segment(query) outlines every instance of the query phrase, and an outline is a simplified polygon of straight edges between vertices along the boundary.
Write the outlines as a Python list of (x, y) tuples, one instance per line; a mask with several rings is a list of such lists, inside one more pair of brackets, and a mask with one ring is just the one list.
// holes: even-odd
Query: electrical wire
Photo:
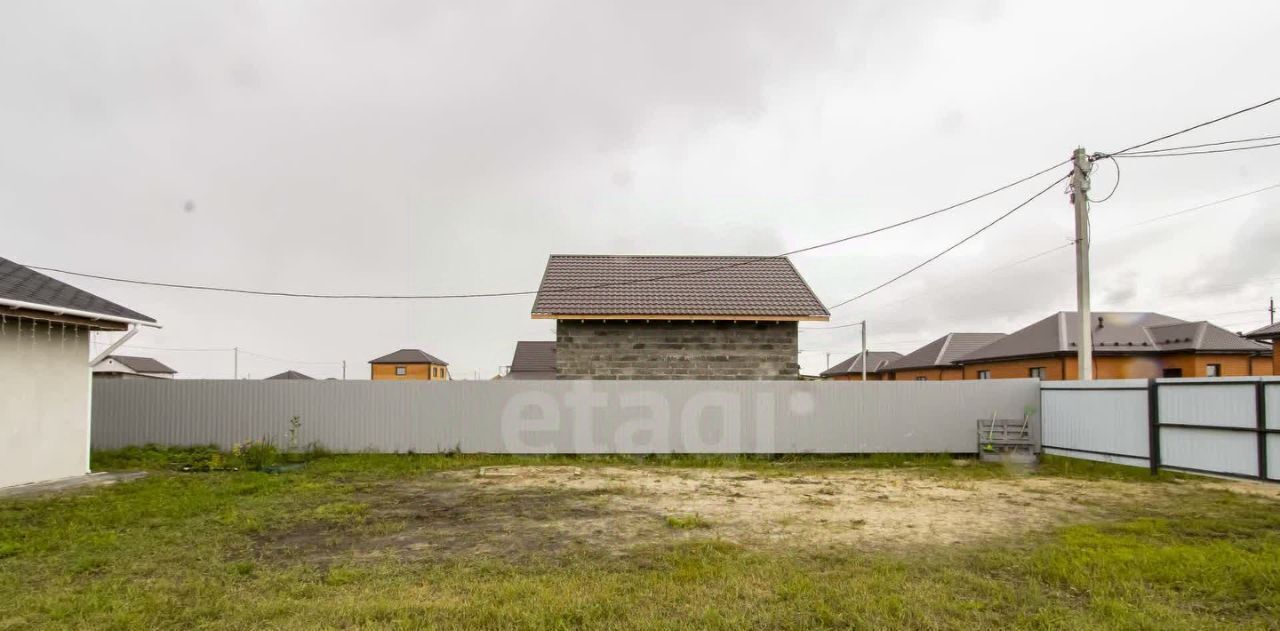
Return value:
[(1271, 143), (1241, 147), (1226, 148), (1210, 150), (1167, 153), (1127, 154), (1117, 154), (1113, 156), (1102, 156), (1110, 158), (1156, 158), (1199, 155), (1215, 154), (1258, 149), (1280, 146), (1280, 142)]
[(863, 232), (769, 256), (749, 257), (721, 266), (644, 278), (570, 287), (517, 291), (446, 294), (328, 294), (255, 290), (131, 279), (79, 272), (59, 268), (27, 265), (33, 269), (126, 284), (273, 297), (325, 299), (415, 300), (483, 298), (549, 294), (623, 286), (705, 274), (768, 260), (782, 258), (870, 236), (932, 217), (961, 207), (1012, 188), (1049, 172), (1071, 161), (1065, 160), (1034, 173), (957, 203), (897, 222)]
[(1280, 183), (1276, 183), (1252, 191), (1209, 202), (1193, 207), (1167, 214), (1154, 217), (1117, 228), (1116, 231), (1125, 230), (1158, 221), (1207, 208), (1230, 201), (1253, 195), (1273, 189), (1280, 188)]
[(1100, 200), (1087, 199), (1090, 203), (1100, 204), (1105, 202), (1112, 198), (1117, 190), (1120, 182), (1121, 172), (1119, 162), (1112, 156), (1105, 156), (1105, 159), (1110, 159), (1116, 170), (1116, 177), (1113, 187), (1106, 197)]
[(1146, 146), (1184, 134), (1189, 132), (1248, 112), (1280, 101), (1280, 97), (1275, 97), (1268, 100), (1219, 117), (1208, 121), (1203, 122), (1181, 130), (1135, 145), (1129, 147), (1119, 151), (1113, 152), (1107, 155), (1121, 155)]
[(1232, 140), (1164, 148), (1139, 151), (1134, 151), (1128, 152), (1125, 154), (1131, 156), (1135, 155), (1158, 153), (1169, 151), (1176, 151), (1241, 143), (1280, 139), (1280, 135), (1269, 135), (1244, 139)]
[(920, 269), (981, 234), (985, 231), (1029, 204), (1036, 199), (1043, 195), (1063, 181), (1071, 176), (1066, 175), (1050, 184), (1050, 185), (967, 236), (938, 253), (915, 266), (879, 285), (852, 297), (827, 307), (828, 311), (841, 307), (886, 287)]

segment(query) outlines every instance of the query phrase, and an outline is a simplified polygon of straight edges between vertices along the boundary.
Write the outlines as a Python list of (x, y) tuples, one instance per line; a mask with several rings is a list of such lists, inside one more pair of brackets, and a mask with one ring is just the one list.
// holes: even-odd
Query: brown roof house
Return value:
[(298, 371), (288, 370), (287, 371), (265, 378), (265, 380), (314, 380), (314, 378)]
[(806, 320), (827, 321), (830, 314), (786, 257), (561, 255), (550, 256), (532, 311), (532, 318), (556, 319), (555, 367), (558, 379), (799, 379), (797, 322)]
[(78, 476), (89, 471), (91, 370), (89, 333), (103, 331), (127, 333), (99, 354), (105, 358), (139, 326), (158, 326), (154, 319), (6, 259), (0, 257), (0, 487)]
[[(825, 380), (862, 380), (863, 362), (863, 353), (859, 353), (820, 373), (820, 377)], [(882, 380), (886, 375), (878, 372), (891, 363), (903, 357), (901, 353), (890, 351), (866, 351), (867, 358), (866, 375), (867, 380)]]
[(435, 381), (448, 379), (447, 363), (442, 360), (419, 349), (402, 349), (370, 361), (372, 380), (402, 380)]
[(515, 350), (510, 368), (504, 378), (522, 380), (556, 380), (556, 341), (518, 341)]
[[(1154, 312), (1095, 312), (1093, 316), (1094, 376), (1099, 379), (1131, 378), (1271, 375), (1270, 347), (1245, 338), (1205, 321), (1187, 321)], [(1035, 377), (1045, 380), (1076, 379), (1080, 316), (1075, 312), (1058, 312), (957, 359), (965, 379)]]
[(118, 355), (110, 355), (98, 361), (92, 368), (94, 379), (130, 379), (134, 378), (171, 379), (176, 375), (176, 371), (154, 358)]
[(1245, 334), (1246, 338), (1270, 344), (1273, 350), (1272, 355), (1273, 366), (1271, 375), (1280, 375), (1280, 354), (1275, 353), (1276, 340), (1280, 339), (1280, 323), (1274, 323)]
[(1005, 337), (1003, 333), (948, 333), (947, 334), (896, 360), (881, 369), (882, 379), (923, 381), (932, 380), (956, 380), (964, 378), (962, 369), (954, 363), (956, 359)]

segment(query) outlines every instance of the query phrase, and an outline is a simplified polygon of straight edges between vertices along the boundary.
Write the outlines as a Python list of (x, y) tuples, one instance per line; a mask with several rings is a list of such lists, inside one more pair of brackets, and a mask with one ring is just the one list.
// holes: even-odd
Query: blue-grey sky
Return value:
[[(147, 2), (39, 0), (0, 4), (0, 255), (24, 263), (141, 279), (289, 291), (423, 293), (535, 289), (548, 253), (772, 254), (864, 230), (949, 204), (1065, 159), (1074, 147), (1115, 150), (1277, 95), (1280, 2), (1217, 3), (1011, 2)], [(1095, 309), (1153, 310), (1245, 330), (1266, 323), (1266, 300), (1280, 283), (1280, 189), (1126, 230), (1144, 219), (1280, 182), (1280, 148), (1215, 156), (1125, 161), (1118, 193), (1094, 212)], [(230, 377), (231, 354), (144, 348), (240, 348), (290, 362), (242, 354), (241, 373), (258, 377), (294, 368), (321, 378), (338, 374), (343, 360), (351, 378), (368, 378), (367, 360), (400, 347), (419, 347), (452, 363), (455, 377), (493, 376), (520, 339), (553, 339), (553, 323), (529, 319), (531, 297), (409, 303), (290, 300), (207, 294), (67, 279), (162, 321), (166, 328), (138, 335), (131, 353), (156, 356), (189, 377)], [(899, 284), (834, 311), (832, 325), (868, 318), (873, 349), (905, 352), (949, 331), (1009, 331), (1074, 304), (1074, 269), (1070, 249), (994, 271), (999, 266), (1068, 242), (1073, 233), (1069, 200), (1056, 189), (1010, 219)], [(927, 222), (795, 257), (796, 264), (825, 302), (837, 302), (873, 286), (940, 250), (1045, 185), (1022, 187)], [(802, 333), (802, 369), (815, 372), (858, 349), (856, 327)], [(1179, 137), (1184, 144), (1280, 133), (1280, 105)], [(1114, 184), (1114, 166), (1105, 162), (1094, 180), (1099, 196)]]

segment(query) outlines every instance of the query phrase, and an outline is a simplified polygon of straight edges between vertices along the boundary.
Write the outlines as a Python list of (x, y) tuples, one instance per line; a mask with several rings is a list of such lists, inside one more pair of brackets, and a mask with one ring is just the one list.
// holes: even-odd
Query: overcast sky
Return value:
[[(1278, 95), (1280, 3), (786, 2), (149, 2), (11, 0), (0, 5), (0, 253), (21, 263), (148, 280), (302, 292), (442, 293), (535, 289), (550, 253), (772, 254), (858, 232), (949, 204), (1064, 160), (1075, 146), (1113, 151)], [(262, 377), (292, 368), (317, 376), (368, 377), (367, 360), (402, 347), (421, 348), (450, 362), (455, 378), (492, 377), (520, 339), (554, 339), (554, 323), (530, 318), (531, 296), (451, 301), (359, 302), (258, 298), (58, 277), (158, 319), (165, 327), (138, 334), (131, 353), (158, 357), (185, 377), (230, 378), (231, 352), (138, 349), (242, 347), (240, 374)], [(1267, 323), (1266, 300), (1280, 285), (1280, 188), (1133, 229), (1130, 224), (1280, 182), (1280, 148), (1209, 156), (1123, 161), (1119, 190), (1093, 213), (1095, 309), (1150, 310), (1245, 330)], [(1073, 236), (1070, 202), (1057, 187), (1013, 217), (903, 281), (834, 311), (831, 325), (869, 319), (872, 349), (907, 352), (948, 331), (1010, 331), (1075, 304), (1072, 250), (995, 269), (1065, 243)], [(853, 296), (916, 264), (1048, 185), (1051, 176), (927, 222), (793, 257), (798, 268), (828, 305)], [(1189, 144), (1280, 133), (1280, 104), (1183, 136), (1169, 144)], [(802, 332), (802, 369), (814, 373), (858, 350), (858, 329)], [(1095, 198), (1115, 184), (1115, 166), (1103, 162), (1095, 178)]]

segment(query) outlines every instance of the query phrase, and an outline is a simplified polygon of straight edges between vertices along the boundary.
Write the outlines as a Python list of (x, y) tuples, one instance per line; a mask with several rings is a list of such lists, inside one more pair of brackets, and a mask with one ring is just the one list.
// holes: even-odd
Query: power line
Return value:
[(1280, 183), (1276, 183), (1255, 190), (1202, 204), (1197, 206), (1171, 213), (1150, 218), (1131, 224), (1116, 229), (1118, 230), (1124, 230), (1188, 213), (1214, 206), (1219, 204), (1249, 196), (1273, 189), (1280, 188)]
[(1158, 153), (1169, 151), (1174, 151), (1212, 147), (1230, 144), (1235, 144), (1249, 142), (1255, 142), (1267, 140), (1280, 139), (1280, 135), (1265, 136), (1234, 140), (1222, 141), (1157, 149), (1127, 152), (1127, 156)]
[(1266, 148), (1280, 146), (1280, 142), (1257, 145), (1207, 150), (1166, 153), (1124, 154), (1117, 154), (1113, 156), (1101, 156), (1109, 158), (1157, 158), (1198, 155), (1215, 154)]
[[(786, 257), (870, 236), (932, 217), (961, 207), (1012, 188), (1042, 175), (1070, 161), (1066, 160), (996, 188), (945, 207), (867, 231), (808, 246), (771, 256), (751, 257), (721, 266), (645, 278), (571, 287), (545, 289), (542, 293), (557, 293), (631, 285), (709, 273), (767, 260)], [(189, 284), (139, 280), (79, 272), (58, 268), (27, 265), (33, 269), (120, 283), (192, 290), (276, 297), (326, 299), (418, 300), (505, 297), (538, 294), (539, 290), (474, 293), (385, 295), (377, 294), (332, 294), (255, 290)]]
[(840, 307), (864, 297), (881, 289), (920, 269), (974, 238), (1001, 221), (1010, 216), (1047, 192), (1060, 183), (1066, 180), (1071, 175), (1066, 175), (1054, 181), (1050, 185), (972, 233), (938, 253), (915, 266), (879, 285), (852, 297), (828, 307), (829, 311)]
[(1121, 155), (1140, 148), (1201, 128), (1268, 105), (1280, 101), (1280, 97), (1275, 97), (1268, 100), (1202, 123), (1132, 146), (1122, 150), (1110, 153), (1109, 155)]

